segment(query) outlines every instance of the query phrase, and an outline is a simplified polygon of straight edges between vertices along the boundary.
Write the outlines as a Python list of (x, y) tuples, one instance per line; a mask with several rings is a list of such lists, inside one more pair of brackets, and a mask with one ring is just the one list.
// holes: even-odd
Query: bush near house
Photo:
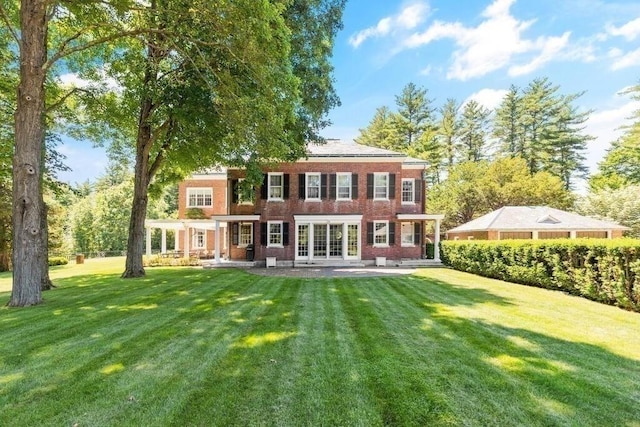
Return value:
[(57, 256), (53, 256), (55, 257), (49, 257), (48, 261), (48, 265), (51, 266), (67, 265), (69, 260), (65, 257)]
[(444, 264), (455, 269), (493, 278), (527, 285), (560, 290), (601, 302), (640, 312), (640, 240), (624, 239), (606, 240), (584, 239), (561, 240), (467, 241), (450, 241), (442, 242), (441, 256)]

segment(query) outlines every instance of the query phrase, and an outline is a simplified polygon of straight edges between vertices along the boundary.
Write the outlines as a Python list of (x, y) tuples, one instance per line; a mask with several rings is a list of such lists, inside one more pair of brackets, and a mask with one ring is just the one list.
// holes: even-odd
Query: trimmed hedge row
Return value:
[(67, 265), (69, 260), (65, 257), (55, 256), (48, 258), (48, 265), (51, 266)]
[(164, 267), (187, 266), (198, 266), (203, 265), (199, 259), (191, 257), (187, 258), (180, 257), (180, 258), (167, 257), (163, 257), (159, 255), (152, 255), (151, 257), (143, 256), (143, 267)]
[(640, 240), (624, 239), (605, 240), (595, 239), (561, 239), (553, 240), (466, 241), (443, 241), (441, 245), (441, 257), (444, 264), (455, 269), (502, 280), (533, 286), (560, 290), (601, 302), (640, 312)]

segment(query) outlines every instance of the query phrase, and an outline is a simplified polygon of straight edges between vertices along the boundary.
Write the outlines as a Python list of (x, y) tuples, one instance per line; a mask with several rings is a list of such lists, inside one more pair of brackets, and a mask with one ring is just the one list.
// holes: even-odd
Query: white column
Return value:
[(162, 228), (164, 229), (161, 229), (161, 252), (162, 254), (166, 253), (166, 229)]
[(572, 239), (576, 239), (577, 234), (575, 230), (571, 230), (570, 233), (570, 238)]
[(440, 236), (440, 219), (436, 219), (435, 222), (434, 243), (434, 261), (440, 262), (440, 252), (439, 248)]
[(147, 227), (146, 230), (146, 255), (149, 256), (151, 255), (151, 228)]
[(189, 258), (190, 240), (190, 233), (191, 229), (187, 226), (185, 228), (185, 237), (184, 242), (185, 240), (184, 249), (184, 256), (185, 258)]
[(535, 231), (532, 231), (532, 238), (533, 240), (537, 240), (539, 239), (539, 235), (537, 230), (533, 230)]
[(175, 229), (174, 232), (174, 251), (178, 251), (179, 249), (179, 234), (180, 230), (179, 229)]
[(220, 244), (220, 222), (219, 220), (215, 220), (215, 246), (214, 244), (215, 252), (215, 261), (216, 263), (220, 263), (220, 249), (221, 251)]

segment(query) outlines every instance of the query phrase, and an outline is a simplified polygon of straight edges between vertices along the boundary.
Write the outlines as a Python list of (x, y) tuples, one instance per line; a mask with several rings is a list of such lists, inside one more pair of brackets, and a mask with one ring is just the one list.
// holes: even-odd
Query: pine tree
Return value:
[(360, 135), (354, 140), (358, 143), (364, 145), (389, 149), (393, 149), (397, 144), (400, 137), (395, 127), (394, 113), (391, 112), (388, 107), (384, 106), (376, 109), (374, 116), (369, 124), (366, 128), (360, 130)]
[(519, 89), (514, 85), (512, 85), (499, 106), (496, 111), (493, 127), (493, 137), (498, 139), (499, 144), (497, 153), (513, 157), (519, 156), (524, 157), (524, 131), (522, 123), (522, 104)]
[(449, 170), (453, 167), (455, 160), (456, 145), (460, 130), (460, 122), (458, 116), (459, 105), (455, 99), (449, 98), (444, 105), (439, 111), (441, 116), (438, 128), (438, 137), (439, 143), (447, 170)]
[(401, 137), (396, 148), (400, 151), (406, 152), (407, 148), (419, 139), (422, 133), (426, 131), (434, 128), (433, 108), (431, 105), (433, 101), (427, 97), (427, 89), (417, 87), (414, 83), (409, 83), (403, 89), (402, 94), (396, 97), (396, 103), (398, 110), (395, 126)]
[(464, 105), (460, 126), (460, 134), (459, 151), (461, 156), (464, 160), (477, 161), (487, 158), (486, 149), (487, 151), (487, 143), (486, 138), (488, 131), (488, 119), (490, 111), (475, 100), (471, 100)]

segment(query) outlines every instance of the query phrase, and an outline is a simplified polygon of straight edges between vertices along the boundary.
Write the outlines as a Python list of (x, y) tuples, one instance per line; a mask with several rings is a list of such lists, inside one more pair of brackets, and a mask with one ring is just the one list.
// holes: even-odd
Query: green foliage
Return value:
[(444, 264), (457, 269), (488, 277), (527, 285), (560, 290), (601, 302), (640, 312), (640, 241), (627, 239), (601, 240), (580, 239), (564, 240), (508, 241), (443, 241), (441, 254)]
[(633, 229), (626, 234), (631, 237), (640, 238), (640, 185), (629, 185), (616, 189), (605, 189), (597, 191), (592, 191), (585, 196), (580, 198), (576, 204), (576, 209), (580, 214), (618, 223)]
[(528, 172), (525, 159), (507, 157), (490, 162), (484, 161), (476, 162), (470, 161), (458, 164), (452, 168), (446, 180), (430, 189), (427, 195), (427, 207), (432, 212), (444, 213), (443, 229), (453, 228), (491, 211), (506, 206), (548, 206), (566, 210), (573, 205), (573, 197), (569, 191), (565, 189), (560, 179), (546, 172), (539, 172), (532, 175)]
[(65, 257), (49, 257), (48, 261), (48, 265), (51, 267), (52, 266), (67, 265), (69, 260)]
[(185, 217), (188, 219), (207, 219), (208, 217), (201, 208), (190, 208), (186, 210)]
[(486, 139), (489, 124), (488, 120), (490, 111), (474, 100), (471, 100), (464, 105), (460, 121), (459, 136), (459, 144), (458, 149), (460, 153), (460, 157), (466, 161), (478, 161), (487, 158), (487, 143)]

